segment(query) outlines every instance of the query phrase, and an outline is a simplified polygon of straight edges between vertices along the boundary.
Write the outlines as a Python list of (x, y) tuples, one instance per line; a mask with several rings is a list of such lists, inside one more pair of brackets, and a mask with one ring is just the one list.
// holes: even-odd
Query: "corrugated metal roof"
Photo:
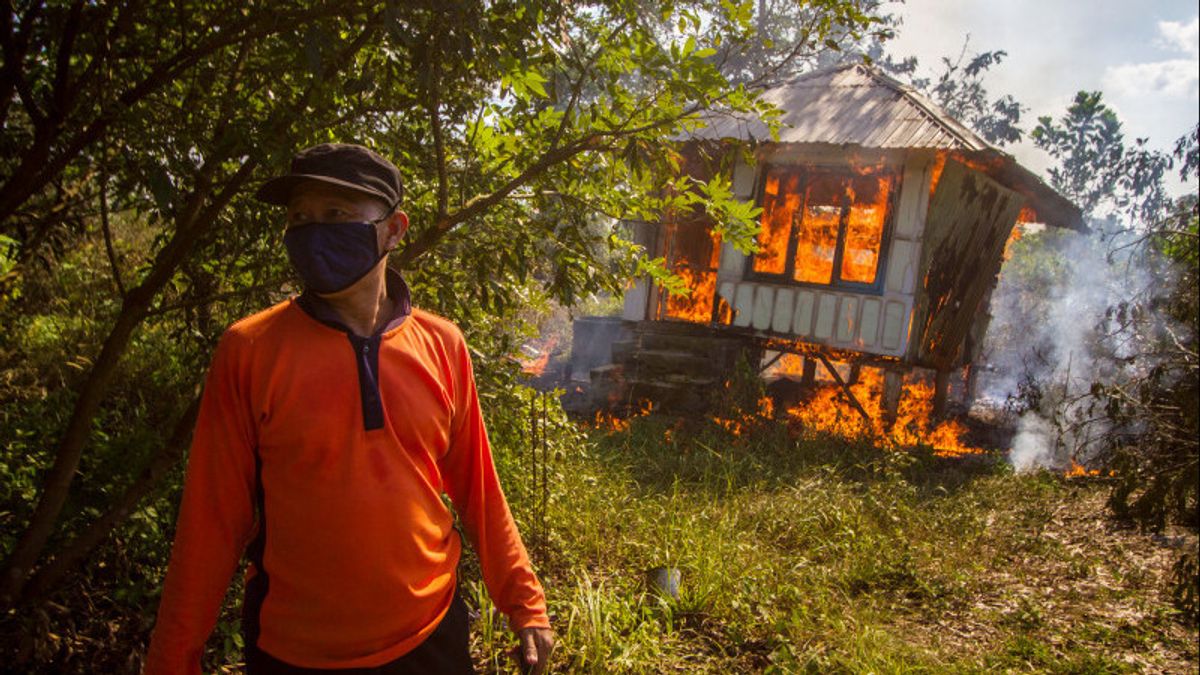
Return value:
[[(782, 144), (823, 144), (885, 149), (931, 149), (958, 153), (986, 165), (984, 172), (1001, 183), (1026, 195), (1039, 217), (1048, 224), (1079, 230), (1085, 229), (1079, 208), (1053, 190), (1037, 176), (1017, 163), (1013, 157), (993, 146), (914, 89), (865, 64), (848, 64), (811, 72), (763, 93), (764, 98), (779, 108), (781, 126), (778, 142)], [(758, 119), (715, 113), (705, 118), (703, 125), (679, 140), (735, 139), (773, 142), (767, 125)]]
[[(824, 143), (838, 145), (850, 144), (873, 148), (927, 148), (976, 151), (991, 148), (989, 144), (910, 87), (864, 64), (850, 64), (816, 71), (764, 92), (764, 98), (782, 110), (779, 143)], [(767, 125), (756, 119), (743, 119), (714, 114), (705, 120), (706, 125), (692, 134), (697, 139), (740, 138), (746, 140), (771, 140)]]

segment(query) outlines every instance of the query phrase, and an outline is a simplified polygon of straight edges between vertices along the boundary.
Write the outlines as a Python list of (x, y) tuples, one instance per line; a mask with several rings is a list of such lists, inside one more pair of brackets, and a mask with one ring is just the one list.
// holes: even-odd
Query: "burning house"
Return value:
[[(625, 294), (623, 318), (629, 337), (613, 343), (612, 364), (591, 370), (593, 397), (598, 403), (625, 404), (648, 399), (667, 407), (694, 404), (745, 354), (756, 366), (787, 353), (803, 359), (803, 379), (811, 381), (818, 366), (829, 373), (854, 401), (849, 386), (861, 366), (883, 371), (883, 413), (894, 420), (904, 379), (915, 370), (935, 374), (934, 408), (943, 407), (951, 374), (970, 373), (989, 319), (987, 310), (1006, 246), (1020, 221), (1082, 230), (1080, 210), (1028, 171), (911, 88), (870, 67), (857, 63), (814, 72), (766, 93), (783, 112), (777, 141), (759, 120), (713, 118), (681, 146), (687, 173), (704, 181), (719, 171), (730, 177), (736, 197), (761, 206), (759, 252), (747, 256), (721, 240), (703, 213), (673, 215), (660, 222), (632, 223), (635, 239), (688, 283), (689, 295), (673, 295), (644, 278)], [(849, 365), (840, 375), (831, 361)], [(754, 161), (743, 161), (748, 144)]]

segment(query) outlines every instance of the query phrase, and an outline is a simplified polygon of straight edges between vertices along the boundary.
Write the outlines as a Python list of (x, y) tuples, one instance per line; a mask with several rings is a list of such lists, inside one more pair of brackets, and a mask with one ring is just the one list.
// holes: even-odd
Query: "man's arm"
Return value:
[(453, 354), (457, 376), (454, 385), (455, 412), (449, 450), (439, 463), (446, 490), (462, 520), (468, 536), (479, 557), (485, 583), (497, 607), (508, 616), (512, 630), (520, 632), (524, 629), (549, 628), (544, 592), (535, 575), (498, 481), (479, 403), (469, 356), (465, 344), (460, 342)]
[(246, 377), (239, 367), (237, 336), (227, 331), (218, 345), (207, 379), (188, 460), (183, 498), (165, 584), (143, 675), (199, 674), (204, 645), (212, 631), (231, 578), (253, 527), (256, 472), (254, 452), (255, 436), (253, 418), (240, 385)]

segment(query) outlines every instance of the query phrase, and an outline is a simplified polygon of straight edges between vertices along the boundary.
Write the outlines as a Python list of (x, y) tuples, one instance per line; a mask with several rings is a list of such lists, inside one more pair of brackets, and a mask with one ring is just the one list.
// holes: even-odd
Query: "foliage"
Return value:
[(1022, 107), (1010, 93), (992, 99), (984, 86), (985, 74), (992, 68), (1000, 64), (1008, 53), (1002, 50), (987, 51), (966, 56), (969, 41), (965, 41), (962, 49), (955, 61), (945, 56), (941, 59), (942, 70), (934, 79), (915, 79), (914, 86), (925, 91), (952, 117), (964, 122), (989, 142), (1001, 146), (1019, 141), (1024, 133), (1019, 126)]
[(1062, 117), (1056, 121), (1048, 116), (1041, 117), (1031, 136), (1036, 146), (1046, 151), (1057, 162), (1048, 171), (1052, 186), (1078, 205), (1086, 217), (1123, 216), (1129, 226), (1150, 226), (1160, 218), (1168, 198), (1161, 181), (1171, 165), (1170, 157), (1148, 148), (1147, 139), (1137, 139), (1132, 147), (1127, 145), (1116, 112), (1103, 103), (1101, 93), (1080, 91)]
[[(1054, 423), (1060, 443), (1071, 444), (1076, 455), (1113, 474), (1114, 486), (1108, 505), (1118, 515), (1156, 532), (1173, 524), (1200, 525), (1197, 486), (1200, 481), (1200, 399), (1197, 342), (1200, 331), (1197, 273), (1200, 251), (1197, 235), (1197, 130), (1178, 140), (1172, 155), (1149, 150), (1145, 138), (1127, 146), (1117, 116), (1096, 93), (1080, 92), (1060, 120), (1042, 116), (1032, 138), (1057, 161), (1050, 171), (1051, 183), (1093, 215), (1094, 247), (1103, 247), (1104, 257), (1097, 257), (1088, 271), (1071, 282), (1085, 287), (1066, 294), (1073, 299), (1102, 283), (1115, 285), (1105, 305), (1096, 308), (1086, 342), (1069, 345), (1076, 361), (1074, 377), (1059, 370), (1050, 378), (1028, 380), (1025, 390), (1031, 408)], [(1182, 556), (1178, 562), (1176, 594), (1196, 620), (1194, 557)], [(1174, 201), (1167, 197), (1162, 176), (1176, 164), (1194, 192)], [(1078, 248), (1063, 247), (1057, 252), (1079, 268)], [(1055, 294), (1029, 288), (1030, 296), (1051, 297)], [(1053, 266), (1043, 266), (1030, 278), (1047, 273)]]
[(728, 42), (719, 46), (714, 57), (722, 71), (734, 82), (774, 85), (815, 69), (853, 61), (872, 60), (882, 53), (883, 46), (894, 34), (900, 19), (878, 0), (857, 0), (847, 3), (828, 2), (800, 3), (789, 0), (759, 0), (739, 5), (739, 16), (748, 19), (753, 39)]
[(987, 141), (999, 147), (1020, 141), (1025, 132), (1020, 126), (1021, 114), (1027, 110), (1010, 94), (993, 97), (985, 86), (986, 75), (995, 67), (1001, 64), (1008, 53), (1002, 50), (968, 53), (969, 37), (956, 57), (941, 56), (939, 71), (928, 77), (916, 76), (920, 64), (916, 56), (897, 61), (883, 51), (882, 47), (872, 50), (871, 54), (883, 70), (896, 76), (909, 79), (912, 86), (926, 95), (952, 117), (963, 122)]
[[(7, 329), (0, 338), (0, 445), (3, 606), (43, 607), (48, 599), (81, 613), (95, 594), (109, 593), (121, 644), (144, 641), (167, 551), (196, 388), (216, 338), (231, 321), (290, 296), (296, 287), (280, 253), (278, 214), (250, 198), (256, 182), (281, 171), (295, 148), (332, 139), (367, 144), (398, 163), (404, 173), (413, 228), (392, 263), (405, 271), (419, 305), (452, 318), (468, 333), (485, 398), (502, 413), (491, 420), (501, 447), (511, 446), (522, 393), (508, 358), (526, 331), (521, 313), (548, 298), (567, 306), (604, 293), (617, 295), (635, 270), (667, 278), (661, 261), (648, 260), (617, 225), (621, 219), (653, 219), (686, 193), (657, 190), (676, 176), (679, 160), (671, 139), (711, 111), (772, 116), (756, 94), (764, 78), (733, 79), (716, 62), (719, 50), (747, 49), (757, 38), (751, 2), (446, 3), (368, 3), (316, 0), (263, 3), (187, 0), (159, 3), (33, 1), (3, 6), (0, 119), (0, 317)], [(62, 625), (73, 611), (39, 622), (31, 611), (4, 614), (4, 661), (58, 668), (84, 661), (95, 626), (80, 626), (72, 643)], [(826, 38), (858, 40), (878, 23), (869, 4), (831, 0), (806, 9), (811, 26), (773, 65), (822, 49)], [(729, 238), (749, 240), (753, 214), (717, 183), (699, 192)], [(216, 641), (236, 650), (236, 614), (225, 614)]]
[[(1196, 659), (1192, 636), (1160, 593), (1168, 565), (1147, 565), (1155, 546), (1148, 536), (1129, 531), (1114, 534), (1102, 518), (1103, 486), (1044, 473), (1013, 475), (998, 457), (947, 460), (919, 451), (906, 455), (836, 438), (797, 436), (782, 423), (763, 421), (755, 434), (734, 435), (719, 421), (696, 422), (652, 415), (633, 418), (627, 431), (596, 430), (554, 459), (547, 516), (552, 539), (535, 557), (560, 637), (554, 667), (560, 672), (1007, 672), (1184, 671)], [(473, 641), (477, 662), (502, 670), (511, 641), (495, 634), (484, 603)], [(682, 570), (678, 600), (654, 592), (646, 573), (659, 565)], [(526, 518), (541, 505), (515, 495), (510, 500), (519, 518)]]

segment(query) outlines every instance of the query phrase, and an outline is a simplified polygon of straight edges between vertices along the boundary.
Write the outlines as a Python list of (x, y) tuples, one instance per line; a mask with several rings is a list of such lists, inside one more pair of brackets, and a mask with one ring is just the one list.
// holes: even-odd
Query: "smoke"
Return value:
[(1087, 465), (1115, 430), (1094, 384), (1123, 382), (1152, 365), (1144, 356), (1147, 343), (1166, 322), (1154, 314), (1154, 298), (1167, 287), (1166, 271), (1142, 254), (1144, 248), (1134, 245), (1134, 236), (1109, 223), (1093, 221), (1093, 232), (1084, 234), (1055, 229), (1031, 230), (1013, 245), (1012, 257), (1004, 266), (989, 309), (992, 316), (980, 356), (990, 371), (980, 382), (981, 398), (1006, 407), (1019, 416), (1010, 459), (1017, 471), (1039, 468), (1065, 469), (1075, 462)]
[(1042, 467), (1059, 468), (1055, 460), (1053, 430), (1050, 424), (1039, 415), (1030, 413), (1022, 416), (1019, 421), (1017, 433), (1013, 440), (1009, 458), (1016, 471), (1023, 472)]

